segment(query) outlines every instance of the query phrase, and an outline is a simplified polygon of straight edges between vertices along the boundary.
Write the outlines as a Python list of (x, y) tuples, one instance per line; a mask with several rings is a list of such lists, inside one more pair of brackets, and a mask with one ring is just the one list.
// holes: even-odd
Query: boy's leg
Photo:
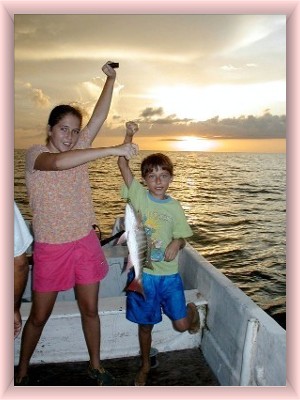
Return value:
[[(138, 293), (130, 291), (127, 292), (126, 307), (126, 318), (130, 321), (138, 324), (138, 331), (141, 359), (141, 366), (135, 378), (135, 386), (144, 386), (146, 383), (151, 364), (150, 361), (150, 352), (152, 340), (152, 331), (154, 324), (161, 322), (162, 318), (159, 293), (158, 292), (158, 288), (160, 277), (144, 273), (143, 274), (143, 286), (145, 297), (142, 296)], [(132, 279), (131, 273), (129, 273), (128, 281)]]
[(172, 275), (164, 277), (163, 284), (161, 288), (161, 293), (163, 312), (169, 317), (173, 324), (174, 329), (180, 332), (183, 332), (187, 330), (191, 333), (195, 333), (199, 331), (200, 327), (200, 319), (199, 312), (195, 304), (191, 302), (186, 305), (186, 302), (183, 283), (179, 273)]
[(146, 385), (148, 374), (150, 370), (151, 365), (150, 358), (150, 353), (152, 338), (152, 333), (153, 325), (139, 325), (138, 329), (140, 349), (142, 365), (137, 374), (135, 378), (135, 386), (142, 386)]
[(174, 329), (180, 332), (185, 332), (183, 331), (189, 330), (189, 333), (193, 334), (198, 332), (200, 328), (200, 319), (199, 312), (196, 305), (193, 303), (188, 303), (186, 308), (187, 310), (187, 316), (184, 318), (177, 320), (172, 321)]

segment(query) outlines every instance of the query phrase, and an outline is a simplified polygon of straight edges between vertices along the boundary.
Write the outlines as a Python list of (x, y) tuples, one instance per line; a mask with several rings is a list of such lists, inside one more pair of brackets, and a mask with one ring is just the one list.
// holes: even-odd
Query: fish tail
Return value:
[(124, 290), (127, 291), (132, 291), (136, 292), (140, 294), (145, 298), (145, 294), (143, 288), (141, 280), (134, 278), (125, 288)]

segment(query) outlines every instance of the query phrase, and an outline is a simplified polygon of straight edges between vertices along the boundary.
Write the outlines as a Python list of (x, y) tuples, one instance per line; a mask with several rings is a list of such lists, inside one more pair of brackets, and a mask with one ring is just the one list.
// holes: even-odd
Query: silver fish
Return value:
[[(125, 231), (124, 236), (127, 244), (129, 255), (126, 270), (127, 272), (133, 266), (135, 275), (133, 280), (128, 284), (125, 290), (136, 291), (143, 295), (144, 295), (142, 280), (142, 276), (143, 268), (145, 267), (153, 269), (149, 255), (149, 247), (148, 240), (142, 221), (141, 213), (137, 213), (133, 206), (129, 203), (127, 203), (125, 209), (125, 219), (124, 217)], [(122, 236), (118, 242), (122, 242), (122, 238)]]

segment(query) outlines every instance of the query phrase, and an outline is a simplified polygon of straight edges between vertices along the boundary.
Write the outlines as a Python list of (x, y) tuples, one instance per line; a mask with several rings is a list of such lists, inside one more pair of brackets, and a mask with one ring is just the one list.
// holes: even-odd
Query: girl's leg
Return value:
[(82, 326), (90, 358), (90, 364), (92, 368), (100, 368), (100, 340), (101, 336), (100, 329), (100, 319), (98, 313), (98, 303), (99, 283), (94, 283), (96, 284), (82, 285), (77, 284), (75, 288), (76, 292), (79, 309), (81, 314)]
[(17, 383), (21, 381), (21, 379), (27, 375), (30, 360), (33, 353), (36, 347), (41, 335), (44, 327), (47, 321), (50, 316), (57, 297), (57, 292), (47, 292), (49, 293), (35, 292), (34, 290), (33, 294), (32, 305), (29, 317), (26, 323), (22, 334), (20, 355), (20, 359), (18, 368), (18, 372), (16, 380)]
[(105, 386), (115, 386), (115, 378), (101, 366), (100, 357), (100, 341), (101, 337), (100, 320), (98, 313), (98, 296), (100, 283), (95, 283), (97, 284), (81, 285), (77, 284), (75, 288), (77, 296), (78, 305), (80, 310), (83, 330), (90, 358), (90, 363), (88, 371), (90, 378), (97, 379), (98, 385)]
[(138, 330), (140, 348), (142, 365), (136, 376), (135, 381), (135, 386), (144, 386), (146, 383), (147, 377), (150, 370), (151, 365), (150, 358), (150, 353), (152, 338), (152, 333), (153, 325), (139, 325)]

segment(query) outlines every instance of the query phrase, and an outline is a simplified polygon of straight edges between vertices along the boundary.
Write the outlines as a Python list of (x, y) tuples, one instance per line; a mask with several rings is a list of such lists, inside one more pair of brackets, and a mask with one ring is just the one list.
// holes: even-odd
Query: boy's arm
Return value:
[[(124, 182), (128, 188), (130, 187), (133, 180), (133, 175), (129, 165), (129, 160), (124, 157), (119, 157), (118, 160), (118, 165), (123, 178)], [(132, 143), (132, 139), (134, 134), (138, 131), (138, 125), (135, 123), (130, 121), (126, 123), (126, 132), (124, 140), (123, 144), (127, 144)]]
[(116, 77), (116, 71), (109, 65), (109, 61), (102, 67), (102, 71), (106, 74), (107, 78), (102, 91), (98, 100), (94, 108), (91, 118), (87, 124), (88, 130), (88, 135), (90, 140), (90, 144), (92, 143), (102, 126), (106, 119), (108, 115), (111, 103), (113, 90), (114, 85)]
[(166, 248), (165, 253), (165, 261), (172, 261), (177, 255), (179, 251), (185, 247), (186, 243), (186, 238), (191, 237), (193, 233), (187, 221), (182, 208), (179, 203), (179, 207), (176, 213), (176, 220), (174, 223), (176, 228), (173, 232), (173, 238)]

